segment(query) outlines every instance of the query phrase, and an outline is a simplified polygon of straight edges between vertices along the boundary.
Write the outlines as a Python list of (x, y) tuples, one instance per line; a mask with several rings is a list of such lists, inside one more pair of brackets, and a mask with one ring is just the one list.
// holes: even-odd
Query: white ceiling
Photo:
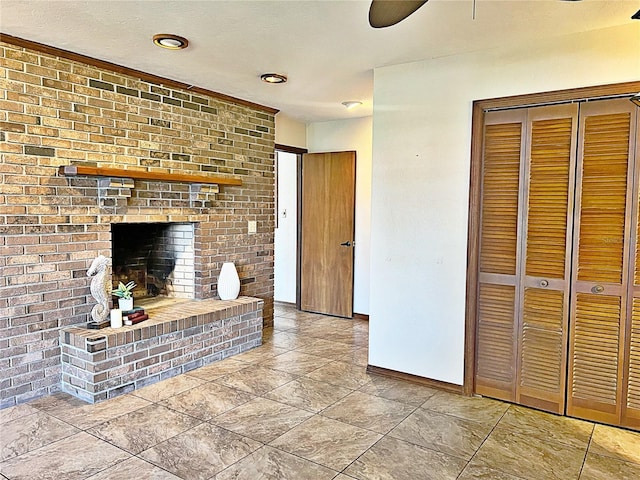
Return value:
[[(311, 122), (370, 115), (372, 110), (373, 68), (489, 48), (504, 44), (528, 44), (538, 38), (547, 38), (635, 22), (629, 18), (640, 8), (640, 0), (585, 0), (578, 2), (551, 0), (477, 0), (475, 20), (472, 18), (473, 0), (431, 0), (405, 21), (385, 29), (373, 29), (368, 24), (369, 0), (332, 1), (268, 0), (200, 0), (0, 0), (0, 32), (83, 54), (276, 108), (300, 121)], [(189, 38), (189, 48), (182, 51), (163, 50), (153, 45), (151, 39), (155, 33), (172, 33)], [(259, 75), (266, 72), (284, 73), (290, 79), (285, 85), (270, 85), (260, 82)], [(347, 111), (340, 103), (346, 100), (362, 100), (362, 107)]]

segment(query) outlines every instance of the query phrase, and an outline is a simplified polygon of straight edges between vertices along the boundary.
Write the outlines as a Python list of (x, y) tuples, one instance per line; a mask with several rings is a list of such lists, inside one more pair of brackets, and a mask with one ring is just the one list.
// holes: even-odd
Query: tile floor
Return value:
[(266, 331), (262, 347), (97, 405), (89, 405), (62, 393), (0, 411), (0, 477), (8, 479), (87, 479), (290, 480), (397, 480), (448, 479), (545, 480), (640, 479), (640, 433), (554, 416), (488, 399), (462, 397), (407, 382), (366, 374), (368, 323), (303, 313), (278, 305), (274, 328)]

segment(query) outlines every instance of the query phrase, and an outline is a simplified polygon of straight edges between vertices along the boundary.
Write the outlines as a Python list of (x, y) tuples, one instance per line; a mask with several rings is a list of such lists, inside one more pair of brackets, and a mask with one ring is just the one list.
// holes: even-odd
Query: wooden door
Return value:
[[(637, 405), (634, 390), (626, 387), (624, 379), (630, 377), (625, 370), (625, 351), (629, 351), (627, 338), (632, 331), (627, 326), (628, 315), (633, 316), (632, 300), (628, 295), (631, 270), (631, 254), (632, 212), (638, 200), (633, 198), (633, 173), (636, 126), (635, 121), (636, 107), (626, 99), (615, 101), (589, 102), (581, 106), (578, 151), (575, 222), (573, 278), (571, 316), (569, 379), (567, 395), (567, 411), (568, 415), (614, 424), (621, 423), (625, 392), (631, 392), (632, 408), (626, 411), (632, 414)], [(637, 366), (637, 358), (632, 361)]]
[(476, 393), (508, 401), (515, 401), (516, 365), (517, 308), (520, 246), (521, 242), (519, 229), (522, 155), (524, 151), (524, 125), (526, 121), (526, 110), (486, 113), (483, 152), (478, 304), (475, 389)]
[(564, 413), (565, 402), (572, 238), (573, 194), (578, 118), (578, 108), (575, 103), (561, 106), (532, 108), (528, 109), (525, 172), (523, 226), (523, 264), (519, 302), (518, 351), (516, 398), (517, 403), (556, 413)]
[(356, 157), (355, 152), (340, 152), (305, 154), (302, 161), (301, 282), (300, 302), (302, 310), (344, 317), (353, 317), (353, 287), (355, 208), (355, 175)]
[(628, 293), (627, 310), (632, 313), (627, 317), (625, 350), (623, 390), (622, 425), (640, 430), (640, 111), (636, 108), (636, 129), (635, 133), (636, 145), (633, 199), (634, 204), (633, 221), (634, 231), (632, 235), (631, 254), (631, 266)]
[(577, 127), (577, 105), (565, 105), (487, 113), (486, 118), (483, 169), (479, 281), (477, 327), (476, 392), (482, 394), (558, 413), (564, 410), (567, 332), (568, 326), (572, 200), (575, 142)]

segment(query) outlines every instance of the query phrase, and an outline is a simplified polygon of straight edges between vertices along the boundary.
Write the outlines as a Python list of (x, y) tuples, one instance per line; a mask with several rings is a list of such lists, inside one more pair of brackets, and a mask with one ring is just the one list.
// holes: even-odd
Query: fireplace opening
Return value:
[(137, 285), (132, 292), (137, 300), (157, 297), (194, 298), (194, 223), (120, 223), (111, 225), (112, 241), (112, 278), (113, 288), (116, 288), (119, 282), (126, 283), (133, 280)]

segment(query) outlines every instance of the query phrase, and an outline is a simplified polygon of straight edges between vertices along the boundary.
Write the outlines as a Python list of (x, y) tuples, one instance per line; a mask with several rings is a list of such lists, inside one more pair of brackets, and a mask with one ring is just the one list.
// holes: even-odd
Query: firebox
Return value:
[(194, 298), (194, 223), (117, 223), (111, 225), (112, 241), (112, 278), (114, 289), (121, 282), (134, 281), (137, 285), (133, 291), (134, 297), (138, 299), (160, 296), (183, 298)]

